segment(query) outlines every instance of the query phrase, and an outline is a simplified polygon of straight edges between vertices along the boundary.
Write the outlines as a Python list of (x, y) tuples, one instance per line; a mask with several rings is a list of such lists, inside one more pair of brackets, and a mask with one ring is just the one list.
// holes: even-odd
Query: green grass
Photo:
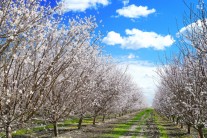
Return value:
[(162, 118), (154, 111), (154, 119), (157, 126), (160, 132), (161, 136), (159, 137), (164, 138), (168, 138), (167, 132), (160, 122), (161, 120), (162, 122)]
[(2, 131), (0, 134), (0, 138), (6, 137), (5, 136), (5, 135)]
[(145, 116), (144, 117), (141, 121), (139, 126), (137, 127), (136, 132), (140, 132), (141, 128), (141, 126), (145, 124), (147, 119), (147, 117), (148, 119), (153, 110), (151, 109), (147, 109), (145, 112)]
[(71, 118), (69, 119), (64, 121), (64, 124), (77, 124), (78, 122), (78, 118)]
[[(28, 129), (20, 129), (13, 132), (12, 133), (13, 136), (22, 136), (28, 134), (36, 133), (42, 131), (44, 131), (50, 129), (50, 130), (53, 129), (53, 125), (51, 124), (49, 124), (45, 125), (44, 123), (44, 121), (40, 120), (33, 120), (34, 123), (38, 125), (43, 125), (45, 126), (41, 126), (35, 127)], [(77, 127), (79, 119), (80, 118), (75, 117), (71, 117), (71, 118), (66, 120), (62, 122), (60, 122), (58, 123), (58, 127), (64, 127), (70, 129), (75, 129), (79, 128)], [(92, 124), (93, 120), (93, 118), (91, 117), (87, 117), (83, 119), (82, 125), (88, 125)], [(102, 116), (98, 116), (97, 119), (98, 123), (100, 121), (102, 121)], [(0, 134), (0, 138), (3, 137), (5, 137), (5, 133), (3, 132), (1, 133)]]
[(31, 134), (37, 132), (43, 131), (48, 129), (52, 129), (53, 127), (53, 125), (52, 124), (48, 124), (50, 125), (36, 127), (28, 129), (21, 129), (17, 130), (12, 133), (12, 136), (22, 136), (27, 134)]
[(30, 134), (34, 131), (30, 129), (20, 129), (22, 130), (18, 130), (12, 133), (12, 136), (15, 136), (27, 134)]
[[(147, 118), (149, 118), (150, 114), (153, 112), (153, 109), (147, 109), (147, 110), (145, 110), (145, 115), (144, 118), (142, 118), (142, 120), (140, 120), (140, 123), (138, 124), (139, 125), (136, 129), (136, 131), (135, 131), (136, 133), (135, 134), (137, 133), (140, 133), (142, 125), (146, 124), (146, 120), (147, 120)], [(136, 136), (133, 136), (132, 138), (136, 138)], [(144, 137), (146, 137), (144, 136)], [(141, 118), (140, 118), (141, 119)]]
[(149, 112), (148, 108), (147, 110), (144, 110), (140, 112), (131, 120), (127, 122), (122, 123), (115, 126), (115, 128), (110, 132), (112, 133), (102, 135), (102, 137), (106, 137), (117, 138), (125, 134), (135, 122), (139, 121), (146, 112)]

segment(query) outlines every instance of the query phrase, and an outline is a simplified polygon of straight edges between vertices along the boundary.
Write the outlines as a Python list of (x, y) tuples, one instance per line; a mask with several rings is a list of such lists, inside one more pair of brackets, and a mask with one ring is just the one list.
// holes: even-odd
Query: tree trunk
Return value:
[(172, 121), (175, 122), (175, 118), (176, 117), (172, 116)]
[(93, 125), (97, 124), (96, 123), (96, 114), (93, 118)]
[(54, 130), (54, 134), (56, 138), (58, 135), (58, 129), (57, 122), (56, 120), (53, 124)]
[(187, 124), (188, 134), (192, 133), (191, 132), (191, 124)]
[(10, 123), (7, 123), (6, 130), (6, 138), (12, 138), (12, 133)]
[(198, 127), (199, 138), (204, 138), (203, 133), (202, 127)]
[(176, 123), (178, 126), (179, 121), (179, 117), (177, 117), (176, 119)]
[(108, 115), (108, 119), (111, 119), (110, 115)]
[(104, 113), (102, 120), (103, 123), (105, 120), (105, 115)]
[(78, 125), (78, 129), (82, 129), (81, 128), (83, 118), (82, 114), (79, 119)]
[(181, 123), (181, 130), (183, 127), (183, 123)]

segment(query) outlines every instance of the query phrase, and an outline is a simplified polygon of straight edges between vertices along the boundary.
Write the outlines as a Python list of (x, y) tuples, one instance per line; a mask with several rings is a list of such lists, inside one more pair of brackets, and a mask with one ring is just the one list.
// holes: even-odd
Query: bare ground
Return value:
[[(198, 138), (194, 131), (192, 135), (188, 135), (185, 130), (180, 129), (177, 125), (164, 118), (160, 117), (159, 118), (155, 124), (154, 116), (156, 115), (153, 113), (149, 114), (151, 115), (146, 116), (146, 114), (143, 115), (140, 120), (134, 120), (133, 124), (129, 130), (122, 136), (119, 138), (159, 138), (163, 136), (163, 135), (159, 130), (157, 125), (162, 126), (166, 132), (168, 136), (168, 138)], [(107, 120), (103, 123), (98, 123), (95, 126), (91, 125), (86, 126), (79, 130), (75, 129), (75, 130), (68, 131), (68, 129), (64, 130), (64, 128), (61, 128), (60, 134), (58, 138), (111, 138), (108, 136), (103, 136), (103, 134), (111, 134), (112, 131), (116, 126), (117, 125), (121, 124), (126, 123), (133, 120), (131, 119), (138, 113), (134, 113), (126, 115), (115, 119), (111, 119)], [(49, 132), (38, 133), (40, 134), (35, 136), (35, 137), (44, 138), (49, 138), (53, 137), (53, 132), (51, 131), (47, 131)], [(28, 137), (23, 137), (26, 138), (30, 138)]]
[(99, 123), (95, 126), (92, 125), (88, 126), (85, 127), (79, 130), (75, 130), (70, 132), (68, 132), (64, 134), (59, 135), (59, 137), (57, 138), (101, 138), (101, 135), (104, 134), (110, 133), (116, 125), (116, 124), (125, 123), (123, 122), (128, 122), (131, 118), (135, 116), (135, 113), (133, 113), (131, 114), (125, 115), (116, 119), (112, 119), (107, 121), (103, 123)]

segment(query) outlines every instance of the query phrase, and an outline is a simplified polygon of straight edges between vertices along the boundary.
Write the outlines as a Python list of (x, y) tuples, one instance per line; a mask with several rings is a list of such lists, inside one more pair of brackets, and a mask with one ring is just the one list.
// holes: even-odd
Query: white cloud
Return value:
[(140, 61), (134, 61), (132, 62), (125, 62), (121, 64), (124, 68), (125, 67), (127, 66), (128, 70), (127, 73), (131, 75), (135, 83), (141, 88), (146, 99), (148, 104), (151, 105), (155, 94), (156, 88), (157, 81), (158, 83), (160, 79), (156, 72), (155, 72), (157, 67), (153, 64), (148, 62)]
[(82, 12), (86, 10), (86, 9), (93, 8), (97, 8), (98, 4), (99, 5), (107, 6), (109, 4), (109, 0), (61, 0), (62, 8), (60, 9), (64, 12), (73, 11), (77, 11)]
[(122, 2), (124, 5), (125, 6), (129, 4), (129, 0), (123, 0)]
[(130, 53), (127, 57), (129, 59), (134, 59), (136, 56), (134, 54)]
[(134, 18), (147, 17), (148, 15), (153, 13), (157, 11), (153, 8), (154, 9), (148, 9), (148, 7), (146, 6), (137, 6), (133, 4), (131, 5), (130, 5), (126, 7), (124, 7), (121, 9), (116, 10), (117, 13), (122, 16), (130, 18)]
[(120, 34), (113, 31), (110, 31), (107, 35), (107, 36), (103, 38), (103, 42), (109, 44), (107, 45), (111, 45), (122, 44), (123, 43), (123, 39), (120, 35)]
[(134, 50), (142, 48), (147, 48), (151, 47), (157, 50), (162, 50), (166, 47), (167, 47), (171, 46), (174, 42), (175, 41), (171, 35), (169, 35), (163, 36), (154, 32), (145, 32), (135, 28), (131, 30), (127, 29), (125, 30), (126, 34), (126, 36), (121, 36), (120, 34), (113, 31), (109, 32), (106, 37), (103, 38), (103, 42), (109, 45), (121, 45), (122, 48), (129, 49), (134, 49)]
[[(197, 20), (197, 21), (184, 27), (180, 29), (178, 33), (175, 35), (178, 37), (181, 35), (185, 35), (183, 36), (189, 35), (193, 32), (198, 32), (196, 33), (201, 32), (203, 31), (202, 24), (204, 24), (203, 21), (199, 20)], [(206, 18), (205, 23), (207, 20)]]

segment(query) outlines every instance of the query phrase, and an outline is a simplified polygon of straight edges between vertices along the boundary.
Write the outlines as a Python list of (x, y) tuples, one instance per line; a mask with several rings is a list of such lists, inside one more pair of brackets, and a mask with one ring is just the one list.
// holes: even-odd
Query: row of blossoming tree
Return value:
[(94, 17), (70, 19), (59, 14), (59, 6), (51, 7), (47, 2), (39, 0), (1, 0), (0, 5), (0, 126), (1, 132), (5, 132), (7, 138), (11, 138), (14, 130), (22, 128), (33, 118), (39, 118), (54, 125), (54, 133), (56, 137), (58, 133), (57, 122), (66, 119), (71, 115), (75, 115), (80, 118), (78, 127), (80, 128), (82, 120), (87, 113), (94, 118), (93, 124), (95, 124), (97, 115), (103, 115), (119, 113), (136, 110), (143, 105), (143, 98), (140, 89), (135, 85), (130, 77), (108, 56), (104, 56), (98, 43), (100, 37), (94, 33), (97, 26)]
[(200, 0), (195, 11), (192, 7), (189, 7), (190, 11), (190, 17), (186, 18), (185, 22), (187, 26), (181, 30), (179, 35), (180, 43), (180, 49), (179, 56), (175, 56), (171, 58), (167, 59), (167, 64), (159, 68), (157, 72), (161, 79), (160, 83), (157, 90), (153, 105), (157, 111), (166, 116), (170, 118), (174, 121), (181, 124), (181, 127), (186, 124), (187, 128), (189, 134), (192, 127), (197, 130), (200, 136), (200, 138), (204, 138), (203, 130), (207, 125), (207, 28), (205, 4)]

